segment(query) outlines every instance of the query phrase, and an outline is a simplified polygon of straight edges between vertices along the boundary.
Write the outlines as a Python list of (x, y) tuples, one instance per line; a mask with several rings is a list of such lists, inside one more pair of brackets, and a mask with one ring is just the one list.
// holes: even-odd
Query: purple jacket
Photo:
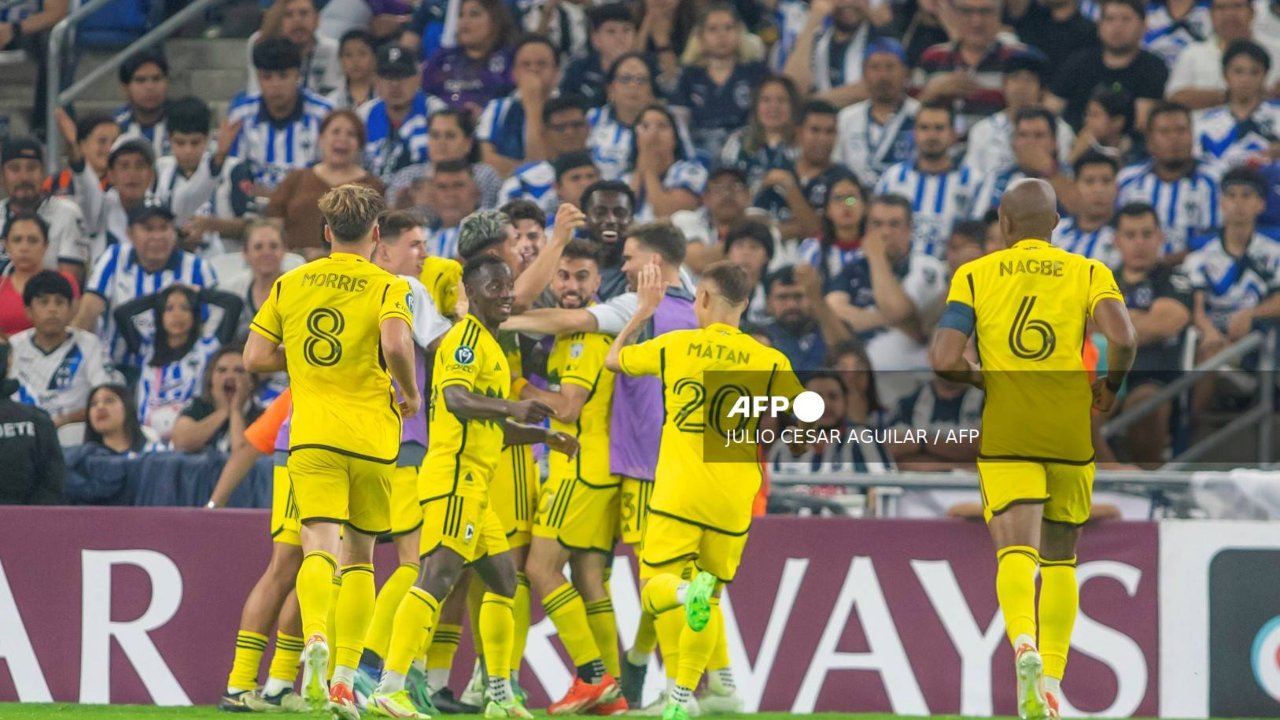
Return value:
[(423, 68), (423, 90), (441, 99), (452, 109), (465, 110), (468, 104), (473, 104), (480, 108), (476, 111), (477, 117), (490, 100), (508, 95), (514, 88), (511, 77), (511, 49), (501, 48), (490, 55), (487, 60), (480, 61), (471, 59), (461, 47), (441, 49)]

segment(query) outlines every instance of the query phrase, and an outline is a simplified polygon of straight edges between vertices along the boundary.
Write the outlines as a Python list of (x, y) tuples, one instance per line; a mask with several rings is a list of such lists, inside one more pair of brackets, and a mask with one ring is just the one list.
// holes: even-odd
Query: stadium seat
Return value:
[(125, 46), (144, 35), (153, 25), (152, 18), (153, 6), (148, 0), (115, 0), (87, 17), (76, 29), (76, 48), (80, 50), (91, 48), (117, 48)]

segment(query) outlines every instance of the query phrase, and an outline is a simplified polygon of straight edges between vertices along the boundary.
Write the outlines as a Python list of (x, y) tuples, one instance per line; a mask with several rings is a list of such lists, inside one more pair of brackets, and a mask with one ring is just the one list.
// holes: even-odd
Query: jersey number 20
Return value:
[[(1042, 361), (1051, 356), (1056, 346), (1056, 333), (1050, 324), (1042, 320), (1035, 320), (1030, 317), (1037, 299), (1035, 295), (1023, 296), (1009, 334), (1009, 345), (1012, 353), (1018, 358), (1034, 361)], [(1031, 337), (1038, 334), (1038, 338)]]
[(345, 328), (345, 318), (340, 311), (330, 308), (317, 308), (308, 315), (306, 324), (308, 333), (303, 345), (304, 356), (309, 364), (320, 367), (332, 367), (341, 360), (343, 348), (339, 337)]

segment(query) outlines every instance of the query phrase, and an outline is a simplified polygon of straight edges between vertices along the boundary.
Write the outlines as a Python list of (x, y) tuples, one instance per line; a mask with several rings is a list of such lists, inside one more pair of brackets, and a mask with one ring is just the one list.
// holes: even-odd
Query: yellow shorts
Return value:
[(454, 495), (427, 501), (422, 507), (422, 531), (420, 543), (420, 555), (426, 557), (441, 547), (448, 548), (470, 563), (489, 555), (496, 555), (509, 550), (508, 540), (501, 523), (491, 505), (482, 500)]
[(390, 526), (392, 535), (403, 535), (419, 530), (423, 521), (423, 512), (419, 500), (417, 481), (420, 468), (412, 466), (394, 468), (390, 481), (391, 486), (390, 505)]
[(747, 540), (747, 534), (733, 535), (696, 525), (662, 514), (652, 513), (649, 517), (641, 555), (640, 578), (647, 579), (662, 573), (679, 572), (683, 567), (691, 563), (698, 569), (711, 573), (724, 583), (730, 583), (736, 574)]
[(615, 485), (604, 487), (594, 487), (577, 478), (566, 478), (558, 481), (549, 480), (542, 489), (532, 533), (536, 537), (556, 540), (568, 550), (587, 550), (611, 553), (617, 533), (616, 519), (619, 512), (619, 487)]
[(533, 518), (536, 512), (539, 487), (539, 470), (529, 445), (504, 446), (488, 490), (490, 505), (500, 521), (511, 548), (526, 547), (530, 543)]
[(270, 525), (273, 542), (300, 547), (300, 526), (298, 508), (286, 465), (276, 464), (273, 469), (273, 494)]
[(633, 546), (638, 549), (643, 547), (649, 516), (649, 504), (654, 486), (653, 482), (632, 478), (613, 476), (620, 480), (621, 491), (619, 508), (620, 532), (622, 542)]
[(1011, 460), (991, 461), (978, 460), (977, 465), (984, 508), (984, 516), (988, 522), (1011, 506), (1022, 503), (1044, 503), (1044, 520), (1063, 524), (1082, 525), (1089, 519), (1095, 467), (1093, 462), (1082, 465)]
[(314, 521), (328, 521), (345, 523), (358, 532), (371, 535), (387, 534), (390, 529), (390, 479), (394, 466), (318, 448), (303, 448), (291, 452), (288, 462), (288, 472), (292, 483), (301, 522)]

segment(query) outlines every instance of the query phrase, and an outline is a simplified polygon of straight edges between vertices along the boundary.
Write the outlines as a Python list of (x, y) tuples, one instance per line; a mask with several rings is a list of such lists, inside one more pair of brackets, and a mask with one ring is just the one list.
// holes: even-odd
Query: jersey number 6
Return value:
[[(1034, 361), (1042, 361), (1051, 356), (1056, 346), (1056, 333), (1050, 324), (1042, 320), (1034, 320), (1030, 317), (1037, 299), (1037, 296), (1024, 296), (1021, 302), (1009, 333), (1009, 345), (1012, 353), (1018, 358)], [(1028, 341), (1031, 334), (1039, 335), (1038, 347)]]
[(337, 364), (341, 359), (343, 348), (339, 337), (345, 328), (345, 318), (340, 311), (330, 308), (318, 308), (310, 313), (307, 318), (307, 330), (309, 334), (303, 345), (303, 354), (309, 364), (320, 367), (331, 367)]

